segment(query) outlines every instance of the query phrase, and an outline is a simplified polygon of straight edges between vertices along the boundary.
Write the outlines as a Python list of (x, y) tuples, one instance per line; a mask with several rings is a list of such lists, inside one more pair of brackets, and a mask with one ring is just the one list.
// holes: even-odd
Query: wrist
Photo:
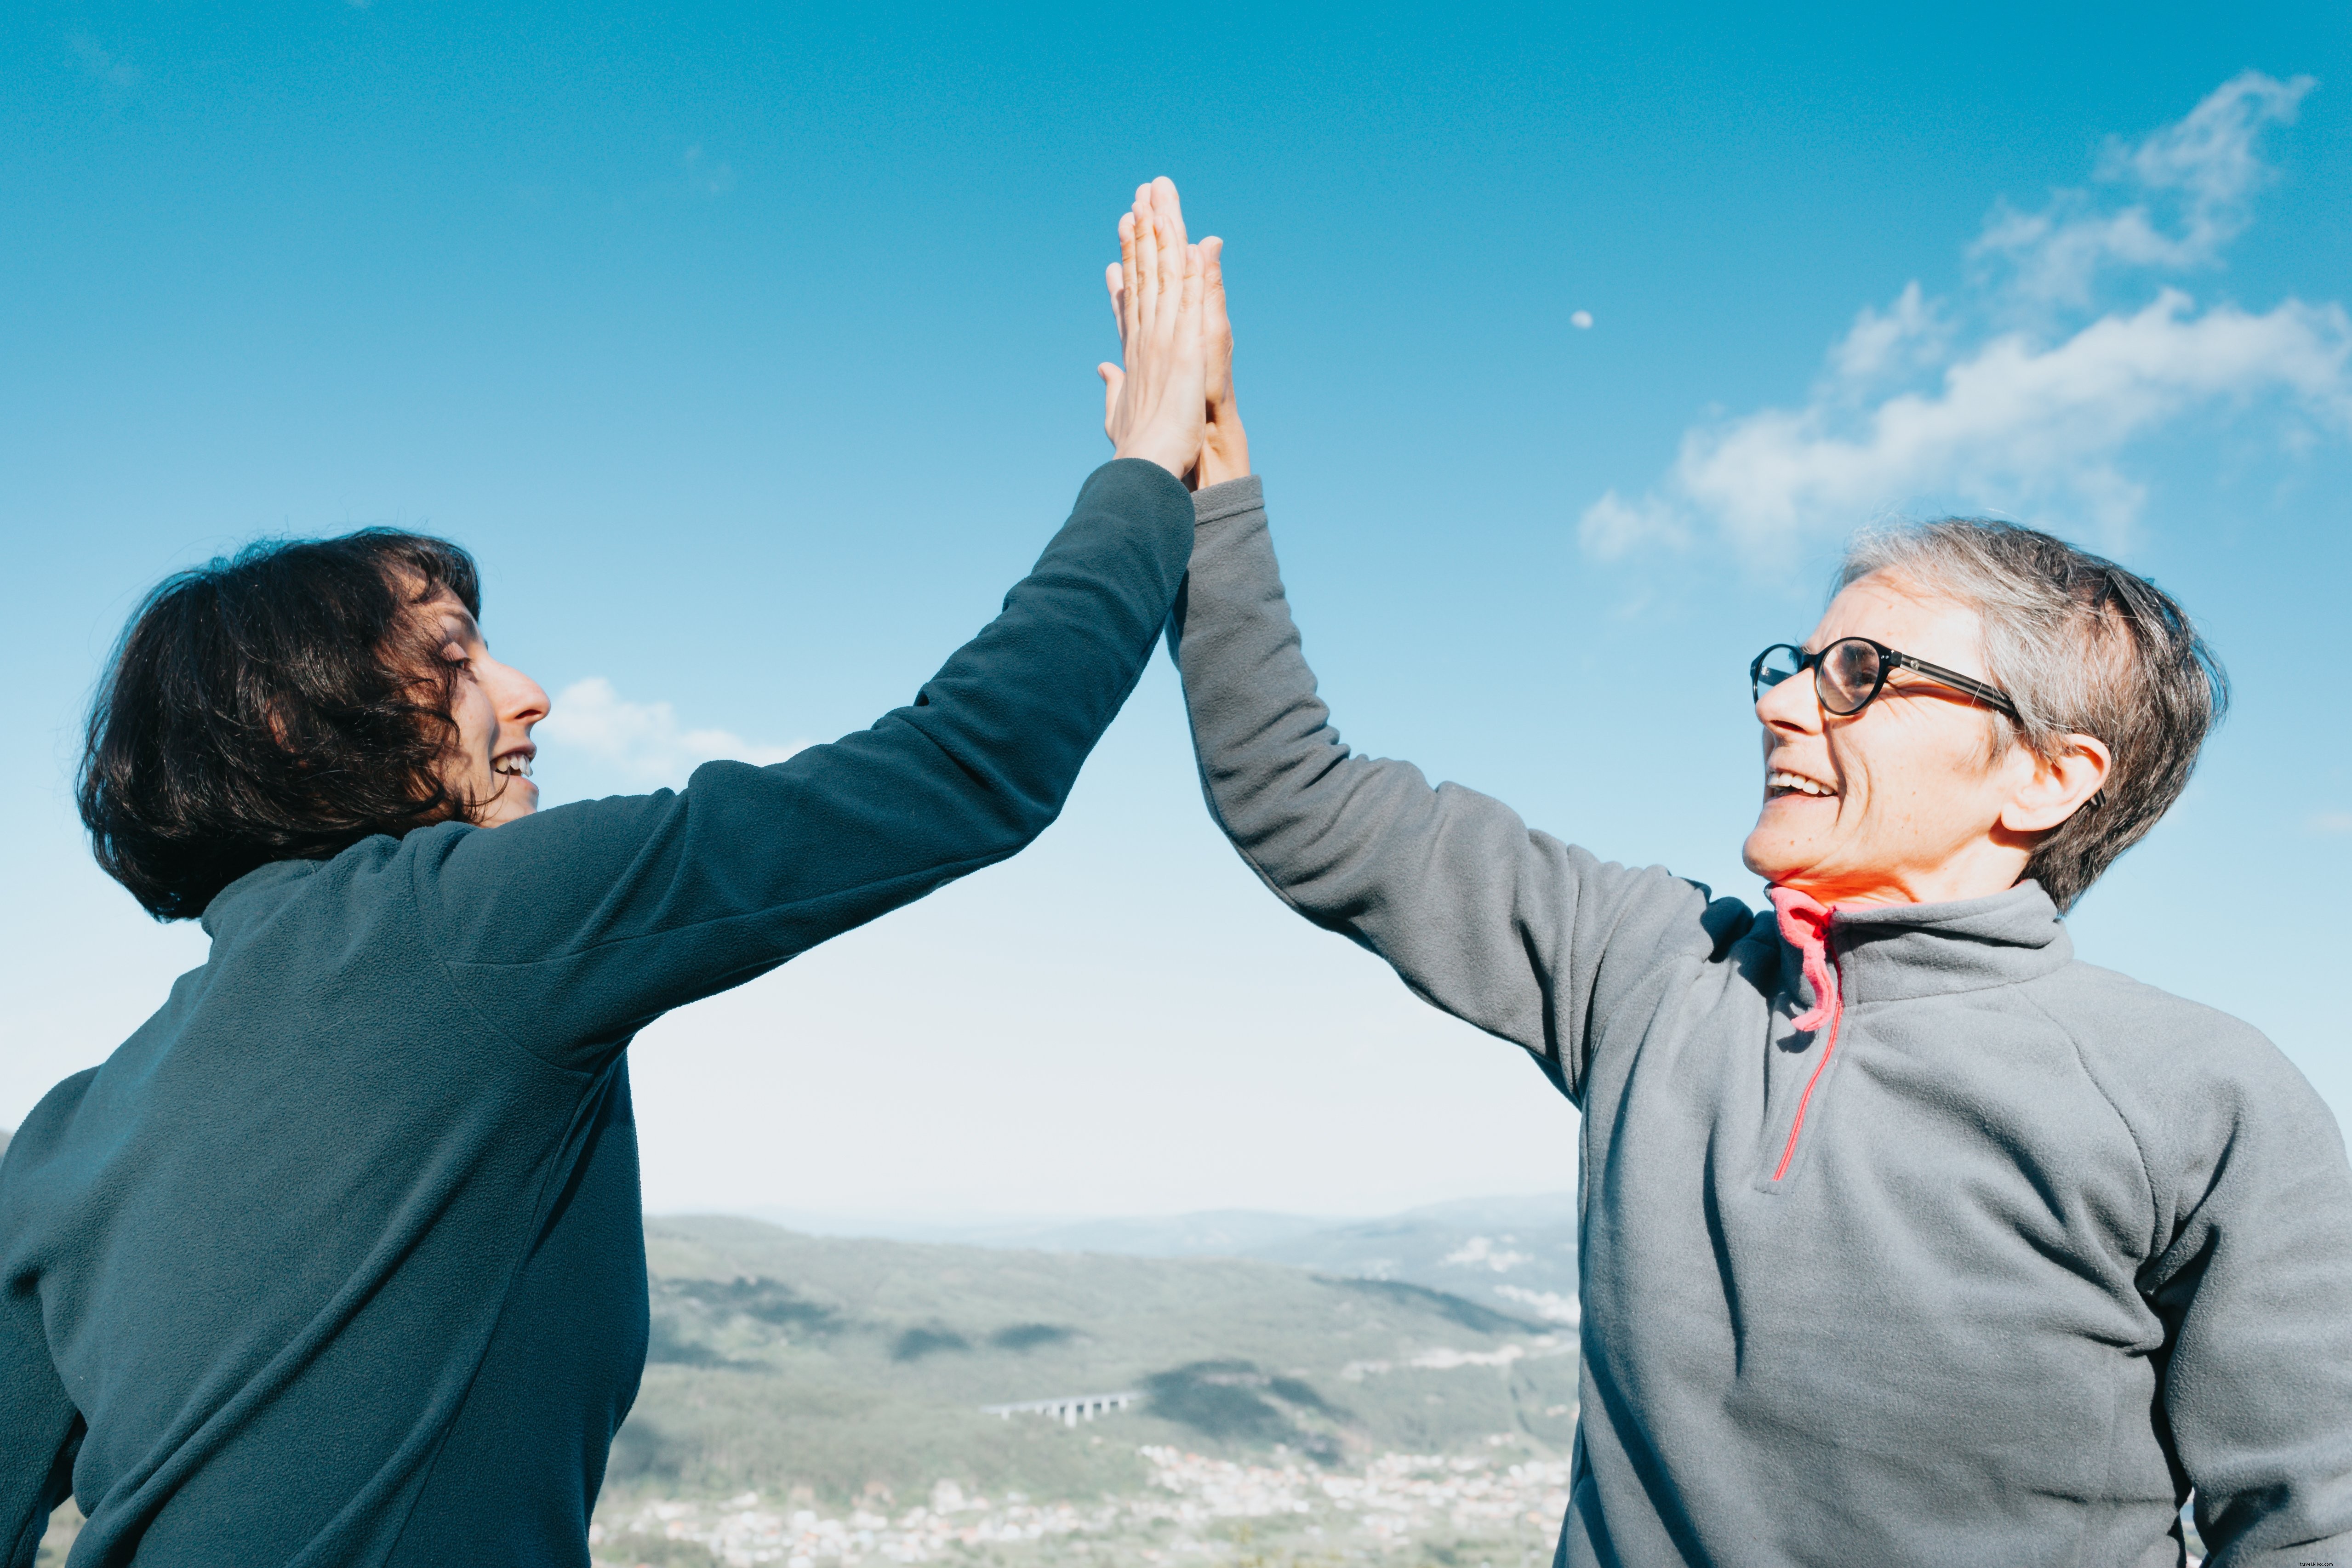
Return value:
[(1125, 445), (1115, 446), (1113, 454), (1114, 460), (1132, 459), (1149, 462), (1164, 468), (1180, 480), (1187, 480), (1193, 468), (1193, 464), (1174, 456), (1168, 451), (1157, 449), (1148, 444), (1138, 444), (1132, 446)]
[(1222, 423), (1213, 428), (1202, 450), (1198, 471), (1198, 485), (1202, 488), (1249, 476), (1251, 466), (1246, 438), (1237, 421), (1227, 427)]

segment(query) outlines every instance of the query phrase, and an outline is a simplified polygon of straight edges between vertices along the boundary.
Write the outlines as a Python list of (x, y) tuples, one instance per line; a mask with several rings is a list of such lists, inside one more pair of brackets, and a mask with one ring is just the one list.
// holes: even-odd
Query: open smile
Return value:
[(1836, 789), (1822, 781), (1784, 769), (1770, 769), (1766, 778), (1766, 794), (1768, 800), (1791, 795), (1801, 795), (1813, 798), (1834, 799), (1840, 794)]

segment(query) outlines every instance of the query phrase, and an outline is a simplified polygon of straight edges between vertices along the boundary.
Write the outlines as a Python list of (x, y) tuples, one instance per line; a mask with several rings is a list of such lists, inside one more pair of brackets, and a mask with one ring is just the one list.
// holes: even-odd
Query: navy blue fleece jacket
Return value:
[(647, 1312), (638, 1182), (625, 1049), (661, 1012), (753, 978), (812, 946), (1020, 850), (1047, 826), (1149, 658), (1185, 569), (1194, 515), (1183, 486), (1159, 466), (1128, 459), (1098, 469), (1032, 573), (914, 700), (868, 728), (768, 768), (709, 763), (680, 791), (567, 805), (489, 831), (456, 824), (360, 842), (330, 861), (274, 862), (231, 884), (204, 913), (211, 956), (105, 1063), (58, 1084), (28, 1117), (0, 1161), (0, 1564), (30, 1564), (48, 1511), (71, 1489), (88, 1516), (72, 1564), (584, 1564), (588, 1515), (645, 1359)]

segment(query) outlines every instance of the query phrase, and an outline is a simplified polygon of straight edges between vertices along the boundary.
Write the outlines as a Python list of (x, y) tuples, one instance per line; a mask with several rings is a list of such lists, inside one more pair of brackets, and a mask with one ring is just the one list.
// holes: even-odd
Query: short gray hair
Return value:
[(1839, 575), (1839, 587), (1881, 570), (1904, 580), (1915, 590), (1965, 603), (1981, 617), (1988, 675), (2014, 703), (2019, 717), (1992, 715), (1994, 757), (2021, 742), (2041, 757), (2054, 758), (2066, 734), (2090, 735), (2111, 748), (2112, 765), (2101, 794), (2037, 844), (2026, 867), (2062, 910), (2069, 908), (2111, 863), (2148, 831), (2184, 790), (2206, 737), (2227, 711), (2227, 674), (2181, 606), (2150, 581), (2044, 533), (2004, 522), (1954, 517), (1865, 531), (1852, 541)]

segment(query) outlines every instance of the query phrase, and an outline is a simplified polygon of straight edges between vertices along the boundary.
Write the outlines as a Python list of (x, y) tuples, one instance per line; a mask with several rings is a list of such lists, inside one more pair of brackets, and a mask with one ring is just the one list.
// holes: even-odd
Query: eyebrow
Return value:
[(453, 620), (457, 622), (461, 639), (468, 639), (481, 643), (486, 650), (488, 646), (487, 638), (475, 617), (461, 605), (451, 604), (442, 608), (441, 612), (446, 621)]

